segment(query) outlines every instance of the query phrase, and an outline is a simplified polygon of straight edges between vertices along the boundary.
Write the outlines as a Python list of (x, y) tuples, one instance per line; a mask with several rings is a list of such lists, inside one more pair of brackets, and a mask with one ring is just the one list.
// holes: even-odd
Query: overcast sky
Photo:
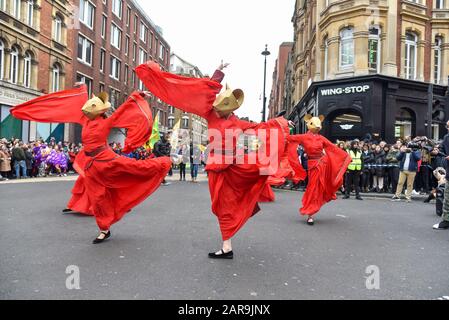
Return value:
[(291, 21), (294, 10), (295, 0), (220, 0), (138, 0), (139, 4), (144, 8), (153, 22), (162, 28), (164, 37), (169, 43), (172, 51), (191, 63), (198, 66), (203, 73), (211, 75), (222, 59), (232, 64), (225, 70), (226, 76), (225, 81), (233, 88), (240, 88), (244, 90), (246, 98), (244, 105), (236, 112), (240, 116), (249, 116), (252, 121), (261, 121), (263, 82), (263, 57), (261, 53), (267, 43), (272, 55), (268, 57), (267, 70), (267, 101), (270, 94), (274, 64), (278, 54), (280, 44), (285, 41), (293, 41), (293, 27)]

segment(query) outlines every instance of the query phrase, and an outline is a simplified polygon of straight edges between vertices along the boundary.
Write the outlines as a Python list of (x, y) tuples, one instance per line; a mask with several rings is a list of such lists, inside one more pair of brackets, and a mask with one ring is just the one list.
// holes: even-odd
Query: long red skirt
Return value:
[(108, 150), (95, 161), (87, 157), (83, 159), (82, 163), (86, 165), (81, 177), (77, 182), (73, 190), (73, 196), (69, 203), (69, 208), (76, 211), (94, 215), (98, 226), (102, 230), (109, 230), (110, 226), (122, 219), (125, 214), (143, 201), (159, 187), (170, 169), (171, 165), (171, 160), (167, 157), (156, 158), (136, 161), (138, 160), (120, 156), (116, 158), (114, 153)]
[(227, 169), (217, 172), (213, 171), (209, 171), (209, 186), (212, 204), (212, 211), (217, 216), (219, 223), (223, 241), (231, 239), (253, 215), (260, 211), (258, 204), (261, 195), (265, 187), (268, 176), (261, 176), (258, 166), (253, 165), (230, 165)]
[[(319, 211), (324, 204), (337, 199), (336, 194), (342, 183), (343, 175), (350, 161), (350, 157), (343, 158), (340, 155), (341, 161), (337, 161), (337, 159), (330, 158), (329, 155), (325, 155), (319, 160), (308, 160), (308, 183), (307, 188), (302, 200), (303, 207), (300, 210), (301, 215), (314, 215), (319, 212)], [(343, 165), (339, 167), (332, 165), (332, 160), (336, 163), (343, 163)]]
[(271, 177), (267, 179), (267, 182), (259, 198), (259, 202), (274, 202), (276, 198), (273, 190), (271, 186), (273, 185), (269, 182)]

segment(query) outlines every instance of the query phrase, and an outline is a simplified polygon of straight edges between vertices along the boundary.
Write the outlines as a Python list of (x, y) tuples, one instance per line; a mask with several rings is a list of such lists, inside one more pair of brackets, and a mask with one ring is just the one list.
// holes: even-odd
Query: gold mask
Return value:
[(226, 89), (221, 93), (217, 96), (215, 101), (213, 104), (214, 109), (219, 112), (223, 112), (228, 113), (232, 112), (236, 110), (243, 104), (244, 100), (244, 93), (241, 89), (231, 90), (227, 84)]
[(92, 98), (86, 102), (82, 109), (82, 111), (90, 120), (94, 120), (94, 119), (108, 111), (111, 107), (111, 105), (109, 101), (108, 100), (108, 94), (104, 92), (101, 92), (98, 96), (92, 95)]

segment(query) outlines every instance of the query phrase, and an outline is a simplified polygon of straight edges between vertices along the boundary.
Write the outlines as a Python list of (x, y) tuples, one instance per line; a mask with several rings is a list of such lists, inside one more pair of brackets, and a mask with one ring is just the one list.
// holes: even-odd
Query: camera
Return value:
[(416, 151), (420, 149), (420, 145), (416, 142), (413, 141), (411, 142), (407, 145), (408, 150), (409, 149), (408, 152), (410, 152), (409, 150), (414, 151)]

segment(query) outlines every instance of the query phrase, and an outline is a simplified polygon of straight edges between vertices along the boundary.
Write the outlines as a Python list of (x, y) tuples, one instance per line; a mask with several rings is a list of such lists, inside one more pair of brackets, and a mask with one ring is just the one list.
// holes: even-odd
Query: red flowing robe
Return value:
[(151, 134), (153, 121), (149, 105), (139, 92), (135, 92), (109, 118), (98, 117), (94, 120), (90, 120), (82, 113), (81, 108), (88, 99), (87, 87), (84, 85), (76, 88), (42, 96), (13, 108), (11, 112), (17, 119), (45, 122), (77, 123), (83, 126), (82, 132), (83, 150), (76, 156), (74, 167), (80, 175), (72, 191), (72, 197), (68, 204), (68, 208), (81, 213), (95, 216), (97, 224), (101, 230), (109, 230), (110, 226), (118, 221), (134, 207), (143, 201), (158, 188), (171, 167), (171, 160), (167, 157), (139, 161), (117, 155), (107, 144), (107, 138), (112, 128), (127, 128), (127, 135), (124, 152), (129, 152), (143, 145), (149, 138)]
[[(199, 79), (182, 77), (161, 71), (157, 64), (149, 62), (136, 68), (136, 73), (150, 91), (163, 101), (186, 112), (193, 113), (205, 118), (208, 122), (210, 145), (213, 146), (208, 158), (206, 169), (209, 175), (209, 188), (212, 205), (212, 211), (218, 218), (223, 240), (227, 240), (233, 237), (251, 217), (259, 211), (258, 201), (265, 187), (269, 175), (275, 173), (279, 164), (279, 156), (284, 150), (287, 137), (283, 129), (289, 125), (283, 117), (259, 124), (243, 121), (233, 114), (226, 118), (221, 118), (214, 110), (212, 105), (221, 88), (220, 82), (225, 75), (218, 70), (212, 79)], [(250, 164), (248, 160), (249, 154), (238, 154), (235, 149), (237, 137), (242, 133), (254, 134), (262, 130), (268, 131), (263, 146), (266, 150), (275, 150), (269, 156), (278, 161), (259, 160), (254, 164)], [(276, 139), (272, 148), (272, 135)], [(267, 175), (261, 173), (265, 168)], [(233, 150), (229, 150), (229, 146), (233, 146)], [(216, 137), (221, 137), (217, 142)]]
[(288, 137), (289, 145), (289, 160), (291, 165), (295, 172), (294, 181), (305, 180), (306, 173), (298, 161), (297, 147), (300, 143), (303, 147), (308, 156), (308, 185), (302, 200), (303, 207), (299, 210), (302, 215), (308, 215), (312, 216), (318, 212), (324, 204), (336, 199), (336, 193), (343, 183), (343, 177), (349, 164), (351, 163), (351, 159), (347, 152), (340, 149), (320, 134), (315, 134), (309, 131), (305, 134), (290, 136)]

